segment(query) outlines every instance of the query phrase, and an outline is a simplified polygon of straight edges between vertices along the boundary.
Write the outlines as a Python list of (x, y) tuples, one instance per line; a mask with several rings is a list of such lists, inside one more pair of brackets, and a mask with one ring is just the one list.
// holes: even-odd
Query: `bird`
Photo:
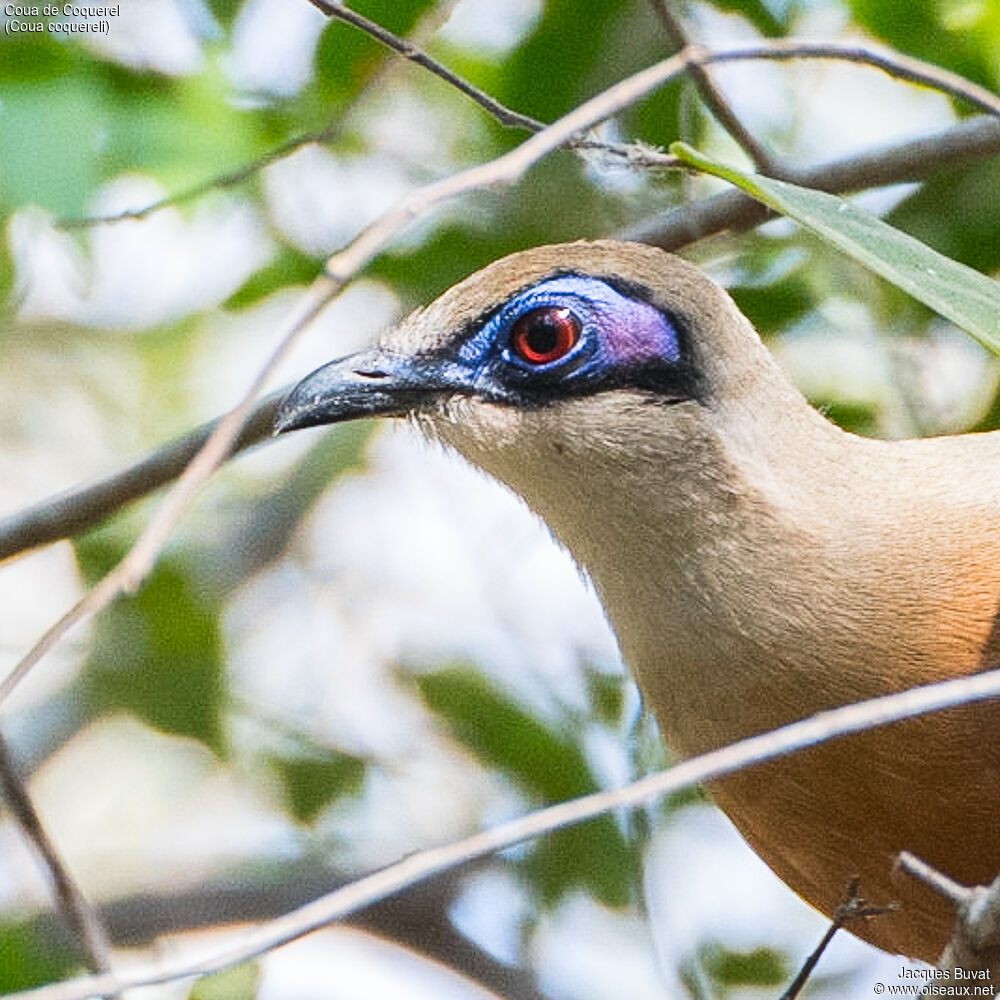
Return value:
[[(592, 580), (623, 655), (669, 749), (687, 758), (837, 706), (1000, 666), (1000, 431), (894, 441), (855, 436), (829, 421), (794, 387), (727, 292), (695, 266), (656, 247), (608, 239), (529, 248), (493, 262), (383, 334), (373, 346), (323, 366), (296, 385), (277, 412), (276, 432), (366, 417), (405, 418), (519, 495)], [(899, 902), (897, 909), (848, 928), (881, 949), (934, 963), (955, 923), (951, 903), (893, 869), (899, 851), (911, 851), (961, 883), (986, 884), (1000, 868), (1000, 706), (987, 702), (952, 709), (830, 742), (708, 783), (708, 792), (770, 868), (802, 898), (830, 916), (854, 877), (867, 900)]]

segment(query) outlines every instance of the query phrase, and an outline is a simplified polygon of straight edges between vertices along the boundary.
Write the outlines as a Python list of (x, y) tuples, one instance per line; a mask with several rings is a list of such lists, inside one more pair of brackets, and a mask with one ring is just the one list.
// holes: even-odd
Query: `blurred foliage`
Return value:
[[(183, 558), (168, 556), (161, 558), (138, 594), (118, 600), (98, 621), (84, 674), (87, 694), (93, 705), (108, 711), (128, 710), (155, 728), (171, 734), (198, 739), (219, 755), (225, 752), (224, 721), (225, 698), (218, 598), (202, 585)], [(119, 562), (128, 548), (108, 532), (97, 531), (76, 540), (76, 553), (85, 581), (95, 583)]]
[(331, 802), (343, 796), (356, 795), (361, 789), (367, 766), (363, 759), (349, 754), (318, 750), (313, 755), (273, 756), (270, 763), (277, 772), (284, 787), (290, 813), (296, 821), (307, 824), (313, 822)]
[[(1000, 165), (994, 159), (959, 171), (951, 171), (935, 175), (890, 213), (887, 220), (944, 254), (981, 271), (990, 272), (1000, 268), (1000, 245), (996, 237), (1000, 224)], [(941, 205), (948, 205), (948, 212), (940, 212)]]
[[(471, 667), (457, 667), (419, 676), (416, 683), (427, 706), (444, 720), (455, 737), (488, 767), (498, 771), (541, 804), (552, 804), (596, 792), (602, 787), (591, 769), (569, 718), (550, 723), (532, 714)], [(533, 845), (527, 867), (535, 890), (546, 905), (552, 905), (573, 889), (585, 886), (600, 902), (621, 907), (634, 898), (638, 888), (639, 861), (635, 845), (627, 842), (612, 816), (605, 816), (586, 824), (558, 831)]]
[(37, 939), (24, 924), (0, 922), (0, 989), (5, 993), (30, 988), (68, 976), (80, 968), (80, 955), (73, 949), (62, 950), (52, 947), (51, 941)]
[(995, 353), (1000, 353), (1000, 288), (994, 280), (936, 251), (847, 199), (735, 168), (706, 156), (683, 143), (674, 143), (669, 149), (685, 162), (730, 181), (773, 209), (794, 220), (831, 246), (835, 247), (958, 325)]
[(998, 68), (997, 53), (1000, 48), (1000, 6), (991, 2), (970, 3), (965, 0), (850, 0), (850, 7), (859, 24), (891, 47), (914, 56), (943, 66), (992, 90), (996, 88)]
[(735, 991), (751, 987), (776, 989), (788, 981), (789, 969), (783, 956), (768, 948), (757, 948), (747, 952), (738, 952), (716, 944), (702, 948), (699, 957), (702, 967), (718, 991), (716, 995), (724, 997)]
[(241, 964), (230, 969), (200, 979), (191, 987), (186, 1000), (252, 1000), (256, 997), (260, 976), (260, 967), (255, 961)]
[[(58, 323), (67, 370), (65, 395), (41, 399), (37, 370), (6, 353), (0, 439), (30, 468), (59, 445), (71, 459), (83, 440), (100, 437), (102, 470), (204, 417), (190, 388), (219, 378), (224, 366), (207, 363), (218, 325), (239, 325), (286, 288), (309, 284), (322, 266), (322, 252), (282, 217), (264, 161), (284, 144), (327, 129), (323, 151), (335, 162), (391, 164), (409, 186), (510, 149), (524, 134), (495, 124), (469, 101), (350, 26), (332, 21), (320, 28), (301, 87), (241, 86), (228, 61), (251, 6), (243, 0), (178, 5), (199, 57), (182, 70), (46, 33), (0, 33), (0, 215), (14, 220), (0, 251), (0, 290), (7, 304), (0, 347), (15, 328), (31, 256), (14, 239), (24, 221), (96, 213), (107, 184), (129, 174), (151, 177), (172, 196), (207, 184), (209, 192), (145, 223), (168, 231), (193, 217), (204, 204), (231, 198), (251, 210), (270, 244), (259, 265), (211, 302), (159, 326), (119, 323), (112, 329), (59, 314), (31, 322)], [(240, 742), (238, 723), (255, 710), (236, 694), (224, 622), (234, 596), (286, 558), (294, 568), (297, 529), (333, 482), (363, 465), (369, 426), (358, 424), (318, 437), (298, 459), (263, 472), (257, 456), (236, 463), (214, 483), (194, 529), (180, 531), (139, 593), (116, 600), (88, 633), (81, 678), (71, 690), (81, 727), (113, 713), (208, 747), (229, 776), (284, 813), (298, 836), (325, 844), (327, 821), (379, 793), (376, 781), (402, 762), (372, 760), (310, 734), (262, 747)], [(487, 261), (529, 245), (616, 234), (697, 192), (675, 174), (642, 176), (600, 157), (551, 156), (510, 190), (483, 193), (435, 214), (373, 262), (367, 274), (391, 287), (405, 306), (419, 305)], [(435, 718), (454, 757), (500, 776), (532, 806), (555, 802), (603, 789), (610, 778), (595, 765), (587, 739), (595, 734), (629, 744), (623, 756), (636, 775), (664, 761), (645, 751), (644, 733), (624, 735), (625, 693), (620, 678), (580, 665), (588, 711), (540, 709), (469, 666), (432, 669), (415, 680), (415, 698)], [(516, 111), (550, 122), (613, 82), (671, 52), (648, 0), (545, 0), (504, 48), (434, 36), (426, 43), (433, 54)], [(833, 299), (875, 329), (922, 339), (934, 321), (929, 311), (787, 225), (714, 241), (694, 251), (730, 287), (738, 304), (771, 344), (805, 332), (824, 345), (839, 336), (823, 312)], [(831, 23), (956, 71), (995, 91), (1000, 65), (1000, 4), (965, 0), (712, 0), (676, 6), (693, 37), (783, 37)], [(610, 909), (638, 908), (641, 856), (648, 828), (663, 818), (664, 805), (629, 817), (605, 817), (508, 853), (531, 900), (552, 909), (580, 890)], [(1000, 167), (991, 162), (947, 171), (900, 193), (887, 220), (946, 254), (987, 273), (1000, 268)], [(663, 147), (678, 138), (728, 159), (731, 148), (687, 81), (651, 94), (601, 133)], [(0, 990), (17, 990), (68, 974), (81, 959), (11, 924), (0, 926)], [(764, 948), (741, 955), (713, 945), (702, 949), (700, 965), (721, 995), (756, 986), (772, 990), (787, 975), (786, 957)], [(136, 533), (139, 516), (129, 513), (74, 541), (83, 583), (91, 584), (120, 560)], [(832, 388), (812, 400), (843, 427), (875, 436), (892, 427), (890, 404)], [(436, 15), (434, 0), (356, 0), (353, 8), (404, 36)], [(77, 257), (69, 283), (85, 303), (98, 284), (92, 256), (116, 231), (102, 226), (71, 240)], [(211, 1000), (254, 996), (257, 970), (249, 966), (197, 983), (190, 997)], [(426, 113), (434, 156), (426, 164), (397, 124), (379, 121), (398, 97), (408, 116)], [(777, 151), (814, 112), (805, 102), (762, 138)], [(71, 418), (54, 426), (35, 416), (66, 401)], [(112, 375), (74, 366), (77, 358), (100, 353)], [(246, 169), (246, 178), (218, 194), (211, 181)], [(1000, 427), (1000, 396), (977, 426)], [(670, 801), (673, 809), (701, 796), (693, 790)], [(371, 210), (359, 194), (355, 229)], [(308, 192), (320, 212), (327, 191)], [(380, 830), (359, 833), (377, 843)]]

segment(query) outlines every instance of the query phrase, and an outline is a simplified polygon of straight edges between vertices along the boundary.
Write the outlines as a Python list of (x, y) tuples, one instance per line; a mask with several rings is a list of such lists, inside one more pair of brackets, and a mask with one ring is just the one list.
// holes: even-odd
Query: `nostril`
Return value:
[(361, 370), (355, 369), (354, 374), (362, 378), (377, 379), (389, 378), (389, 373), (378, 369), (370, 370)]

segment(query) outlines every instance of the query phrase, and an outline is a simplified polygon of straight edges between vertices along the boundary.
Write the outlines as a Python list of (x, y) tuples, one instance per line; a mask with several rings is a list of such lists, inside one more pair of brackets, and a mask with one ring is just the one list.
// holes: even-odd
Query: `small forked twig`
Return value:
[(793, 980), (782, 994), (779, 1000), (796, 1000), (808, 980), (826, 949), (838, 931), (847, 925), (858, 920), (870, 919), (898, 909), (898, 904), (892, 903), (881, 905), (869, 904), (860, 894), (860, 879), (856, 876), (849, 881), (844, 900), (836, 909), (830, 924), (819, 943), (803, 964)]

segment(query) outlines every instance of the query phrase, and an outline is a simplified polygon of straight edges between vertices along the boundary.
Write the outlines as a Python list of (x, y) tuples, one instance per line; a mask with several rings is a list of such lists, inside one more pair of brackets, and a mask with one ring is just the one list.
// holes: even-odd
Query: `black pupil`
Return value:
[(525, 339), (527, 347), (534, 353), (540, 355), (546, 355), (552, 352), (559, 344), (562, 319), (559, 315), (544, 311), (542, 314), (534, 318), (526, 333)]

